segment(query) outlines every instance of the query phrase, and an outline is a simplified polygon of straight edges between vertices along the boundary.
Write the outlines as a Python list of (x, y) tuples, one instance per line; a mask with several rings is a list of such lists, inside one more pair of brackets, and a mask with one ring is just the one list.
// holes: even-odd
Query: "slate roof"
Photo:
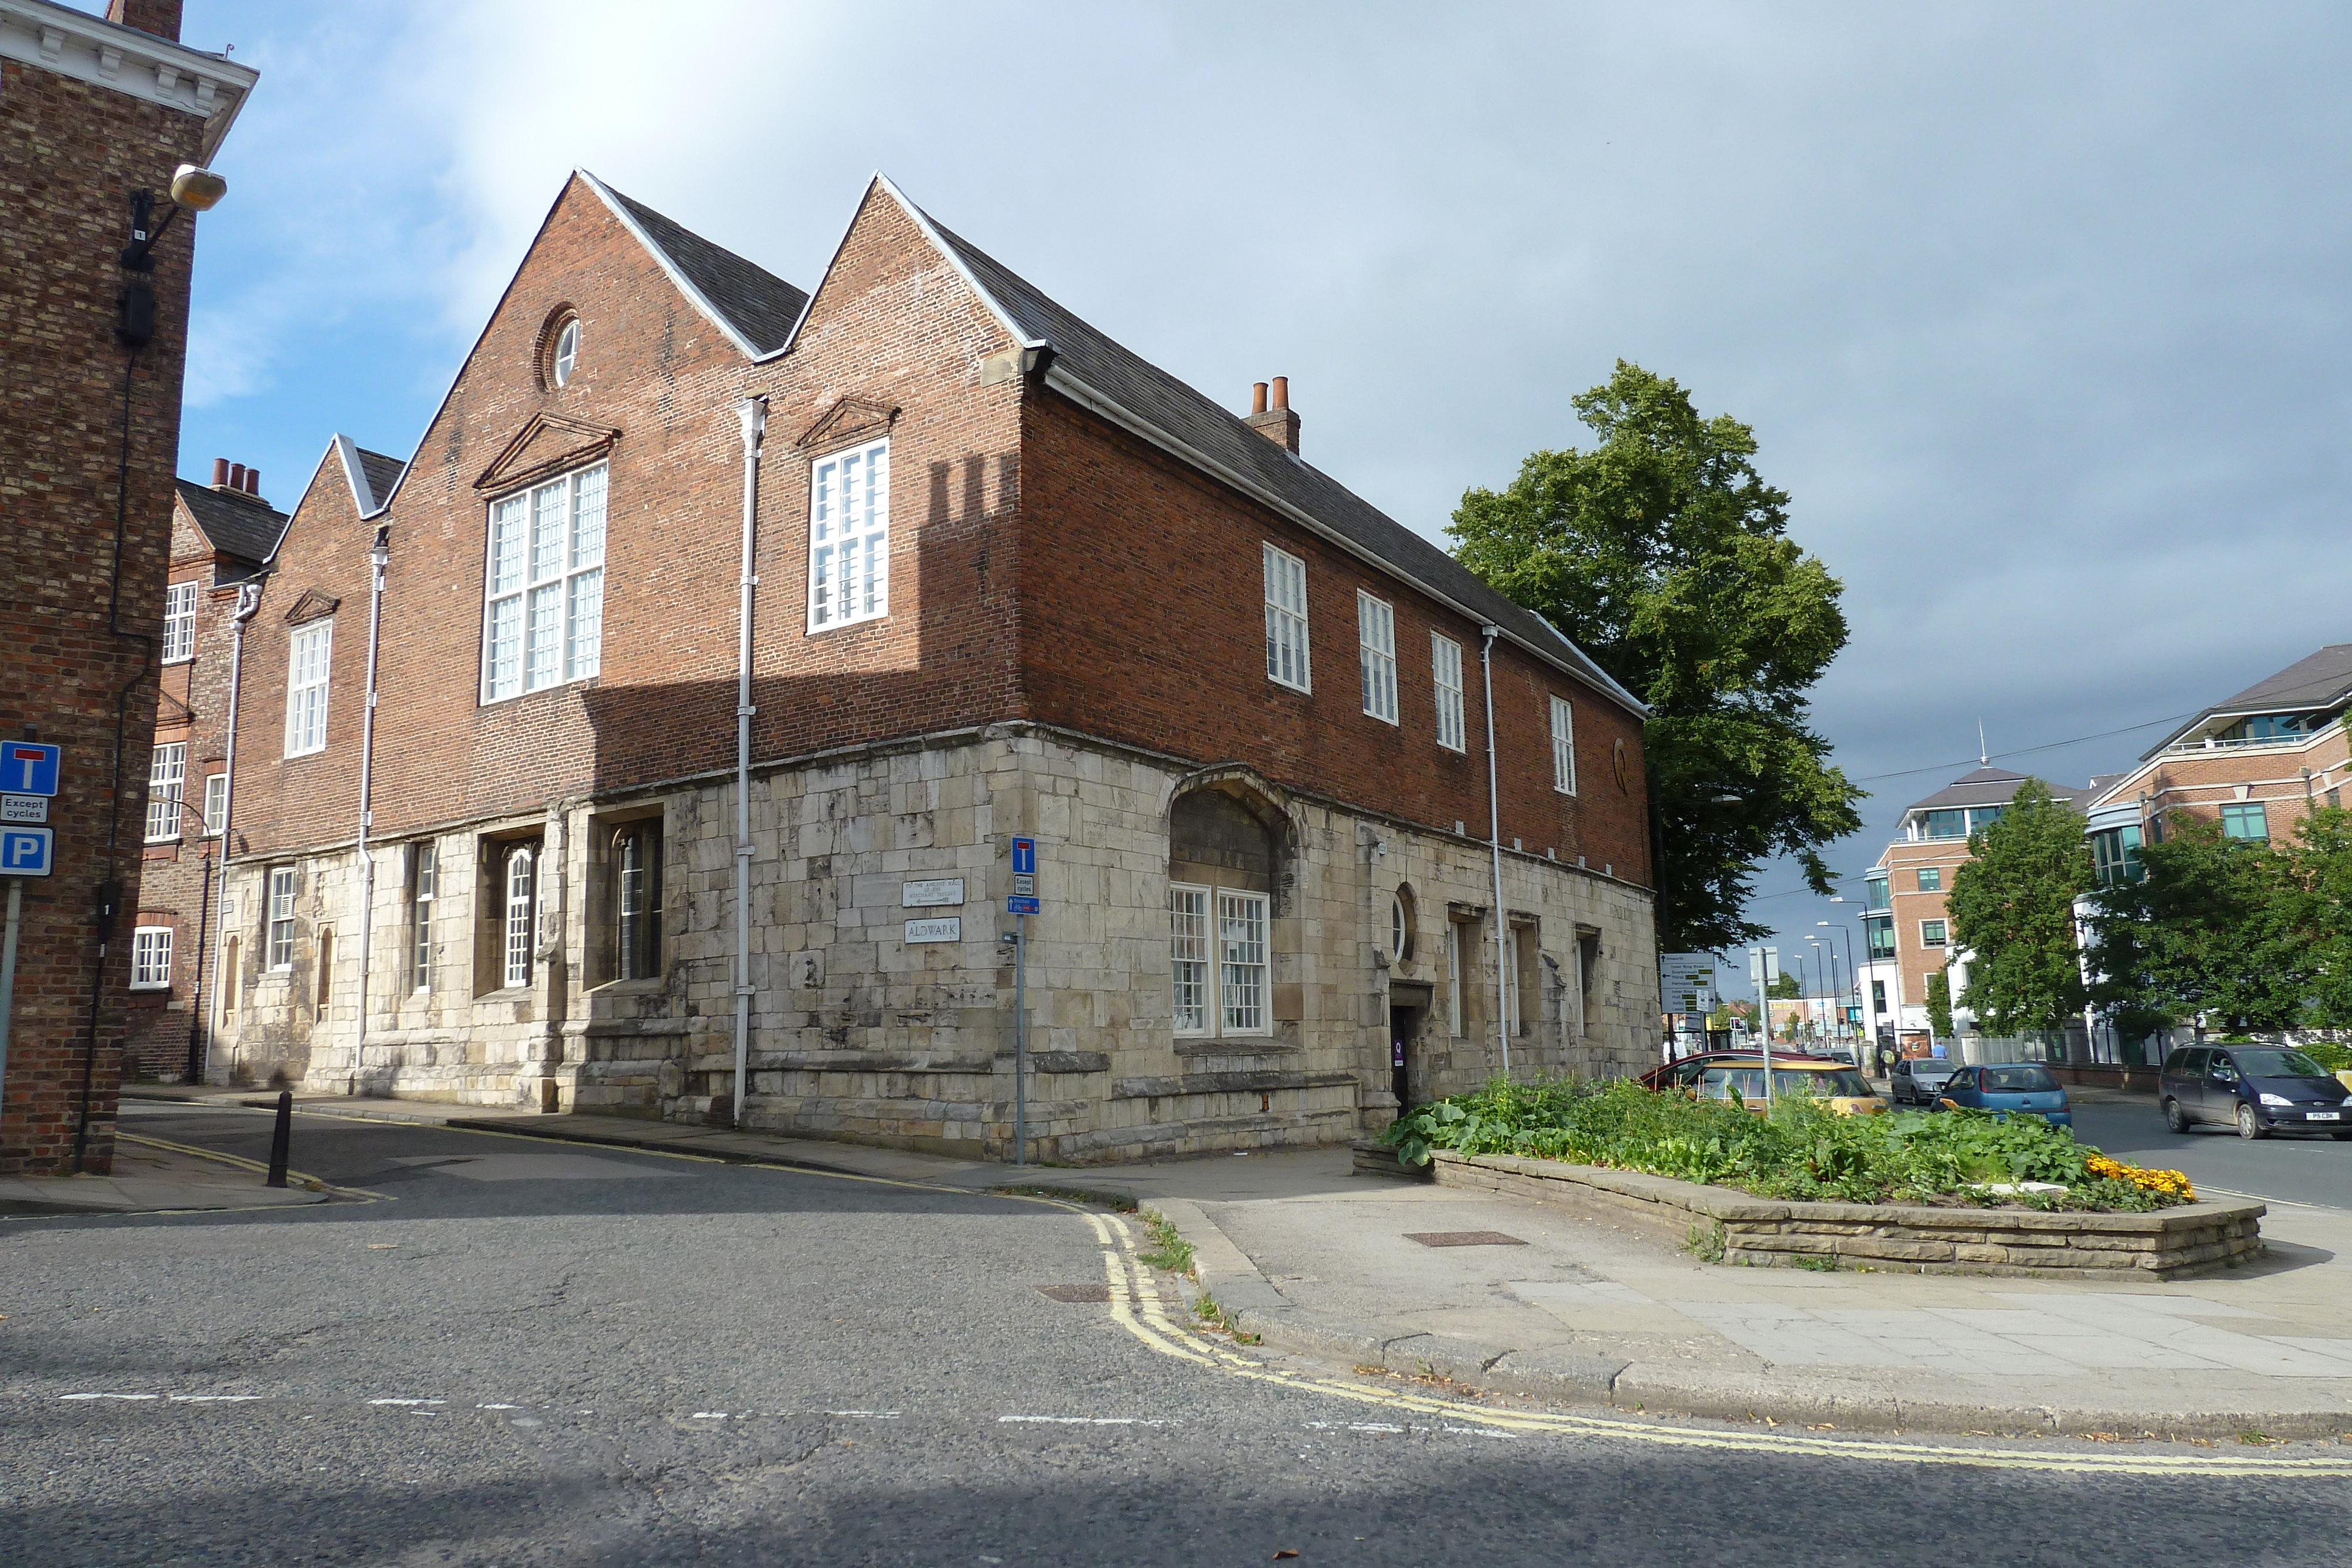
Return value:
[(215, 549), (256, 567), (265, 563), (284, 530), (289, 516), (273, 508), (266, 501), (236, 492), (215, 489), (191, 480), (175, 480), (180, 498)]
[(362, 472), (373, 492), (375, 504), (379, 507), (389, 497), (393, 488), (404, 472), (406, 465), (401, 460), (364, 449), (358, 449)]
[(1511, 632), (1520, 643), (1576, 671), (1641, 715), (1647, 708), (1542, 617), (1505, 598), (1442, 550), (1246, 423), (1244, 420), (1083, 321), (977, 247), (938, 225), (908, 203), (1005, 315), (1029, 338), (1051, 346), (1054, 368), (1240, 478), (1306, 514), (1367, 554)]
[(782, 349), (808, 303), (808, 294), (749, 260), (692, 233), (667, 217), (589, 177), (593, 184), (633, 220), (644, 237), (751, 349), (753, 358), (762, 358)]
[(2325, 711), (2352, 701), (2352, 643), (2328, 645), (2284, 670), (2202, 711), (2141, 755), (2143, 762), (2156, 757), (2168, 747), (2197, 732), (2214, 717), (2265, 714)]
[[(1913, 803), (1906, 812), (1957, 807), (2008, 804), (2029, 776), (1996, 767), (1983, 766), (1968, 773), (1937, 792)], [(2049, 785), (2053, 799), (2062, 804), (2075, 805), (2089, 799), (2095, 791), (2089, 789), (2078, 789), (2054, 784)]]

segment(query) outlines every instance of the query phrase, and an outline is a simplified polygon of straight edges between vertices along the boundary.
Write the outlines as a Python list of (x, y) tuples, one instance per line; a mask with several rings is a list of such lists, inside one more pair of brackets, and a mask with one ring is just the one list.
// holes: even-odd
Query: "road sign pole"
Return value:
[(15, 876), (9, 879), (4, 936), (0, 936), (0, 1111), (4, 1111), (7, 1060), (21, 915), (24, 878)]
[[(1015, 933), (1015, 1166), (1025, 1166), (1027, 1144), (1025, 1090), (1027, 1069), (1025, 993), (1025, 915), (1017, 915)], [(13, 920), (10, 926), (12, 954), (14, 926)]]

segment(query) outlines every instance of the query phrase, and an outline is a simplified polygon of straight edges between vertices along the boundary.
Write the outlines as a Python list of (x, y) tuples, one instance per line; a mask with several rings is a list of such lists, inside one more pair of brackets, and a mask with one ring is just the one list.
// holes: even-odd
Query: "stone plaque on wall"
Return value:
[(965, 901), (964, 878), (909, 881), (902, 883), (902, 907), (961, 906)]
[(904, 922), (904, 942), (908, 945), (961, 941), (961, 916), (912, 919)]

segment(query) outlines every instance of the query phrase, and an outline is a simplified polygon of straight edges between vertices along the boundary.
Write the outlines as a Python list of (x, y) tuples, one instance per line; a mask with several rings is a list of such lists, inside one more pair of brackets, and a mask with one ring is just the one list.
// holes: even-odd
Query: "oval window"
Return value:
[(576, 318), (565, 320), (557, 334), (551, 361), (551, 378), (553, 385), (560, 388), (568, 383), (576, 363), (580, 341), (580, 324)]
[(1412, 910), (1409, 896), (1404, 890), (1401, 889), (1392, 894), (1391, 905), (1391, 955), (1392, 959), (1402, 961), (1411, 956), (1412, 925)]

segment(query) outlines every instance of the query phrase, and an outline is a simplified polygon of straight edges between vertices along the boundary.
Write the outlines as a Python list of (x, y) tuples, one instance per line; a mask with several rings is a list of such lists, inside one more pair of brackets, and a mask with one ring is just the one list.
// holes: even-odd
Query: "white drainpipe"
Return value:
[(378, 697), (377, 676), (381, 613), (388, 561), (390, 524), (379, 525), (371, 550), (372, 581), (362, 727), (362, 750), (361, 761), (358, 852), (362, 879), (360, 921), (358, 1010), (351, 1082), (354, 1093), (363, 1061), (363, 1051), (368, 1018), (374, 868), (371, 848), (373, 737)]
[(740, 1128), (743, 1124), (748, 1089), (748, 1048), (752, 987), (749, 978), (750, 935), (749, 896), (753, 850), (749, 805), (752, 706), (751, 698), (755, 576), (755, 529), (760, 456), (766, 417), (766, 398), (748, 395), (738, 402), (743, 444), (743, 500), (739, 629), (739, 698), (737, 707), (737, 841), (735, 850), (736, 935), (733, 1124)]
[(1504, 1072), (1507, 1078), (1511, 1071), (1507, 998), (1504, 993), (1508, 981), (1505, 948), (1507, 936), (1499, 842), (1499, 810), (1496, 754), (1491, 676), (1491, 652), (1501, 628), (1490, 623), (1482, 627), (1481, 667), (1485, 706), (1489, 789), (1494, 914), (1497, 957), (1497, 1005), (1496, 1017)]
[(247, 627), (258, 612), (263, 584), (255, 580), (239, 585), (237, 604), (233, 617), (235, 627), (224, 772), (224, 800), (217, 895), (224, 915), (210, 956), (213, 970), (209, 1020), (205, 1039), (205, 1058), (198, 1077), (208, 1079), (210, 1049), (225, 1014), (220, 957), (229, 938), (227, 907), (229, 861), (233, 846), (234, 772), (236, 746), (243, 642)]

